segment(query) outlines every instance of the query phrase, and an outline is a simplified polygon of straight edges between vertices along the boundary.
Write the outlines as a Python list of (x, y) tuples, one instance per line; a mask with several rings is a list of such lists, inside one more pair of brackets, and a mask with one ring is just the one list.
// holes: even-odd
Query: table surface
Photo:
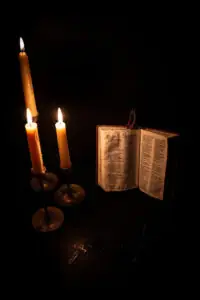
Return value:
[[(86, 198), (81, 204), (75, 207), (62, 208), (65, 218), (63, 226), (57, 231), (49, 233), (39, 233), (34, 230), (31, 223), (32, 216), (36, 210), (42, 206), (43, 200), (39, 194), (32, 191), (29, 184), (30, 174), (23, 174), (18, 180), (23, 183), (17, 192), (15, 200), (16, 207), (13, 216), (12, 238), (9, 240), (14, 269), (13, 271), (16, 275), (15, 282), (23, 281), (27, 286), (33, 284), (39, 288), (43, 288), (47, 285), (56, 288), (68, 288), (77, 287), (92, 288), (111, 287), (115, 288), (132, 287), (133, 283), (139, 280), (144, 282), (145, 278), (153, 278), (157, 280), (173, 268), (173, 275), (177, 267), (179, 255), (177, 246), (179, 246), (177, 209), (176, 205), (169, 202), (156, 200), (147, 196), (137, 189), (124, 192), (112, 193), (107, 193), (95, 184), (95, 167), (87, 165), (73, 169), (71, 181), (80, 185), (86, 190)], [(76, 260), (70, 264), (70, 259), (74, 252), (74, 244), (83, 244), (88, 253), (80, 252)], [(51, 193), (48, 198), (48, 204), (57, 206)]]

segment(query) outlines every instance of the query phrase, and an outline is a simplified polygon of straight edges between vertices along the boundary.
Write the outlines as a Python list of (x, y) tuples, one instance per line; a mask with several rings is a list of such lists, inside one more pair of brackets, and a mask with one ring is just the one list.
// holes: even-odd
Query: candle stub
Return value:
[(31, 111), (34, 118), (38, 116), (38, 113), (36, 105), (35, 98), (32, 81), (31, 73), (29, 64), (29, 60), (27, 55), (25, 51), (25, 48), (24, 43), (22, 38), (20, 38), (20, 47), (19, 60), (20, 64), (21, 76), (23, 88), (25, 103), (27, 109), (28, 107)]
[(27, 122), (25, 126), (27, 137), (30, 155), (31, 160), (32, 164), (33, 173), (38, 174), (40, 174), (44, 172), (45, 168), (44, 168), (42, 155), (39, 137), (37, 123), (32, 122), (32, 117), (31, 113), (29, 109), (27, 109)]
[(71, 167), (71, 164), (69, 151), (67, 138), (66, 125), (63, 121), (63, 116), (61, 111), (59, 107), (58, 110), (58, 122), (55, 124), (57, 137), (58, 146), (60, 161), (60, 167), (64, 169), (65, 168), (67, 169)]

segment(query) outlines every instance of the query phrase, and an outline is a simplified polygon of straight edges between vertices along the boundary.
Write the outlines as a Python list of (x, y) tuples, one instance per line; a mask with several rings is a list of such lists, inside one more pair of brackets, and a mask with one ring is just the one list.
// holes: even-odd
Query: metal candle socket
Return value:
[(46, 191), (50, 191), (54, 190), (58, 182), (58, 178), (55, 174), (47, 172), (46, 172), (39, 174), (34, 174), (32, 171), (32, 178), (30, 183), (33, 190), (37, 192), (39, 192), (44, 189)]

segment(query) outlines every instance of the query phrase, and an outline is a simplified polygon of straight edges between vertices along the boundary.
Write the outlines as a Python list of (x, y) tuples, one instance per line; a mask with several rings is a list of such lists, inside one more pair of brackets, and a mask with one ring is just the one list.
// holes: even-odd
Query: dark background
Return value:
[(68, 123), (68, 132), (69, 142), (75, 162), (80, 158), (86, 161), (95, 157), (95, 125), (100, 124), (126, 124), (131, 107), (136, 108), (138, 125), (165, 129), (178, 132), (182, 131), (181, 115), (183, 106), (182, 92), (180, 88), (180, 75), (182, 71), (180, 67), (181, 55), (179, 51), (180, 32), (177, 36), (179, 28), (179, 19), (175, 22), (172, 17), (169, 22), (163, 14), (159, 19), (142, 17), (135, 20), (134, 16), (128, 15), (107, 16), (103, 15), (84, 16), (77, 14), (64, 17), (41, 16), (29, 17), (23, 15), (18, 21), (14, 29), (15, 35), (12, 40), (12, 53), (14, 77), (14, 85), (11, 91), (16, 106), (15, 115), (24, 123), (24, 107), (17, 54), (19, 50), (19, 36), (23, 37), (30, 62), (35, 95), (40, 116), (40, 122), (45, 124), (48, 129), (39, 127), (46, 132), (41, 134), (41, 139), (45, 139), (44, 144), (56, 142), (54, 130), (49, 128), (54, 126), (57, 107), (61, 106), (66, 115), (65, 119)]
[[(116, 278), (121, 281), (122, 272), (127, 273), (130, 267), (128, 259), (125, 264), (120, 262), (123, 271), (119, 271), (117, 258), (113, 261), (114, 254), (104, 255), (100, 264), (108, 266), (103, 271), (93, 265), (82, 269), (67, 271), (63, 252), (67, 244), (64, 237), (66, 231), (71, 238), (69, 245), (76, 235), (96, 239), (96, 231), (101, 238), (102, 245), (108, 244), (110, 236), (106, 234), (113, 225), (112, 219), (115, 219), (110, 248), (119, 249), (116, 239), (120, 243), (125, 240), (127, 254), (123, 257), (130, 257), (131, 249), (139, 247), (135, 237), (140, 235), (143, 224), (149, 223), (150, 232), (148, 238), (158, 236), (155, 244), (150, 242), (152, 250), (146, 250), (148, 259), (135, 272), (136, 276), (151, 273), (151, 268), (158, 268), (156, 278), (170, 270), (176, 273), (179, 268), (180, 252), (178, 255), (180, 231), (179, 202), (177, 198), (173, 205), (163, 204), (136, 191), (127, 195), (109, 196), (98, 189), (95, 185), (96, 125), (101, 124), (126, 125), (131, 107), (136, 109), (137, 125), (174, 131), (182, 134), (185, 128), (182, 122), (182, 92), (180, 83), (181, 73), (180, 62), (182, 58), (180, 52), (180, 24), (179, 19), (170, 18), (163, 13), (157, 18), (150, 15), (136, 18), (136, 15), (89, 15), (73, 14), (65, 16), (30, 16), (22, 13), (10, 21), (5, 39), (8, 45), (6, 53), (9, 57), (7, 71), (8, 75), (9, 91), (6, 111), (11, 117), (8, 142), (12, 155), (12, 166), (15, 186), (11, 194), (12, 218), (10, 233), (7, 243), (12, 245), (10, 253), (12, 258), (11, 269), (22, 270), (24, 280), (28, 275), (38, 279), (34, 284), (42, 286), (42, 281), (60, 286), (66, 286), (70, 276), (72, 286), (81, 286), (81, 276), (85, 277), (95, 285), (105, 284), (105, 277), (114, 285)], [(39, 114), (38, 124), (44, 160), (47, 170), (55, 170), (59, 164), (54, 124), (56, 120), (56, 112), (59, 105), (62, 109), (67, 123), (68, 138), (75, 180), (85, 187), (88, 197), (78, 211), (65, 211), (67, 224), (64, 230), (47, 238), (35, 235), (30, 225), (31, 215), (40, 206), (29, 189), (30, 163), (24, 127), (25, 121), (25, 110), (18, 58), (20, 36), (24, 39), (26, 51), (29, 58), (36, 101)], [(121, 231), (120, 238), (115, 239), (121, 225), (118, 220), (131, 219)], [(136, 234), (132, 236), (130, 227), (134, 225), (130, 222), (136, 224)], [(94, 267), (97, 271), (95, 277), (91, 271)], [(129, 281), (134, 280), (132, 272)], [(101, 217), (111, 221), (101, 221)], [(112, 214), (115, 209), (115, 218)], [(135, 202), (131, 202), (134, 196)]]

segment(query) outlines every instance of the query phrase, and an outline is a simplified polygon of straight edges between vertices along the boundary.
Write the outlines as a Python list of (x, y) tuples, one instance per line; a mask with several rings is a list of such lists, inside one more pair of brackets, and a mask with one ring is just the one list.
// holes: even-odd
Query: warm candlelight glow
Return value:
[(30, 126), (32, 123), (32, 116), (31, 112), (29, 108), (27, 108), (27, 114), (26, 112), (27, 118), (27, 122)]
[(60, 108), (58, 108), (58, 122), (61, 123), (63, 122), (63, 116), (62, 112)]
[(25, 47), (23, 39), (20, 37), (20, 49), (21, 51), (25, 51)]

